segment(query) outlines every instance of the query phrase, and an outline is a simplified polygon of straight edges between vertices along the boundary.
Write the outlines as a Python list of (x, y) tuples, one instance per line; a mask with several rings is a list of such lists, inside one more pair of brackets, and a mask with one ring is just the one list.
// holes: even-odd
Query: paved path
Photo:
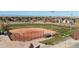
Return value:
[(58, 43), (60, 44), (53, 45), (55, 46), (51, 46), (51, 48), (69, 48), (78, 43), (79, 43), (79, 40), (75, 40), (70, 37), (68, 38), (66, 39), (68, 40)]
[(73, 48), (79, 48), (79, 43), (76, 44), (70, 47)]
[(46, 38), (48, 39), (44, 38), (41, 38), (30, 41), (23, 42), (21, 41), (12, 41), (7, 37), (9, 36), (0, 35), (0, 47), (3, 48), (28, 48), (30, 44), (30, 43), (34, 43), (33, 44), (35, 47), (39, 45), (41, 45), (41, 48), (46, 47), (46, 48), (50, 46), (48, 45), (44, 45), (46, 44), (39, 43), (39, 41), (47, 40), (51, 38)]
[(0, 47), (5, 48), (28, 48), (28, 47), (30, 43), (33, 43), (35, 47), (39, 45), (42, 47), (40, 48), (76, 48), (77, 47), (78, 49), (79, 45), (79, 40), (75, 40), (69, 37), (65, 39), (68, 39), (65, 41), (63, 41), (55, 45), (46, 45), (38, 42), (41, 41), (51, 39), (49, 38), (47, 39), (43, 38), (30, 41), (23, 42), (17, 41), (9, 41), (11, 40), (7, 37), (9, 36), (6, 36), (0, 35)]

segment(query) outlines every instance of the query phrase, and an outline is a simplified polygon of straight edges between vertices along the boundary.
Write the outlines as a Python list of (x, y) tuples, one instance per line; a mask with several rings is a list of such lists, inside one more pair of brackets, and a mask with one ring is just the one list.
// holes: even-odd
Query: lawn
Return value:
[(53, 45), (60, 42), (64, 40), (64, 38), (69, 36), (70, 35), (74, 32), (75, 28), (71, 27), (72, 28), (65, 26), (61, 26), (50, 24), (10, 24), (9, 27), (11, 29), (24, 28), (32, 28), (30, 27), (35, 28), (43, 28), (57, 31), (58, 33), (58, 35), (57, 35), (51, 39), (43, 41), (39, 41), (42, 43), (49, 45)]

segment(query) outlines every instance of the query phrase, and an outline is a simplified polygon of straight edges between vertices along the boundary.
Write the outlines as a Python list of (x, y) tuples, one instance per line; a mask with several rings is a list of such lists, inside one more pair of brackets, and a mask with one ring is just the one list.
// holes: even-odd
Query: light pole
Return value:
[(73, 17), (73, 13), (71, 13), (70, 16), (70, 21), (69, 19), (70, 23), (69, 21), (70, 26), (69, 24), (70, 30), (70, 34), (72, 29), (73, 23), (73, 19), (72, 21)]

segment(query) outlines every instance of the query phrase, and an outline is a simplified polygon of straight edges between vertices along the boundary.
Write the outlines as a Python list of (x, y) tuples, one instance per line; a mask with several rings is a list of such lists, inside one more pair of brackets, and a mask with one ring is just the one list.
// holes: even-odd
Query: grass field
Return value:
[(64, 40), (64, 38), (69, 36), (70, 35), (74, 32), (75, 28), (71, 28), (66, 26), (61, 26), (50, 24), (12, 24), (8, 26), (10, 27), (8, 28), (12, 29), (23, 28), (43, 28), (53, 30), (58, 32), (58, 35), (57, 35), (51, 39), (43, 41), (40, 42), (48, 45), (53, 45)]

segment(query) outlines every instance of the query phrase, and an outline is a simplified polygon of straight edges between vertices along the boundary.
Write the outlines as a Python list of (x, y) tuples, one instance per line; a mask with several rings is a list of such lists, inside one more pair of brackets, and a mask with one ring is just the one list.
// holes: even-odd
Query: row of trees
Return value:
[(13, 22), (18, 21), (25, 22), (29, 22), (34, 21), (32, 22), (38, 21), (51, 22), (58, 22), (58, 20), (62, 20), (66, 19), (70, 20), (72, 20), (70, 19), (75, 20), (75, 18), (67, 17), (51, 17), (53, 16), (45, 17), (40, 16), (42, 17), (36, 17), (30, 16), (24, 17), (20, 16), (22, 17), (16, 16), (18, 17), (0, 17), (0, 20), (4, 22), (11, 21), (15, 21)]
[[(15, 21), (13, 22), (18, 21), (25, 22), (29, 22), (33, 21), (33, 22), (37, 21), (41, 21), (50, 20), (53, 19), (50, 17), (0, 17), (0, 21), (1, 20), (4, 22), (11, 21)], [(51, 19), (50, 19), (50, 18), (51, 18)]]

